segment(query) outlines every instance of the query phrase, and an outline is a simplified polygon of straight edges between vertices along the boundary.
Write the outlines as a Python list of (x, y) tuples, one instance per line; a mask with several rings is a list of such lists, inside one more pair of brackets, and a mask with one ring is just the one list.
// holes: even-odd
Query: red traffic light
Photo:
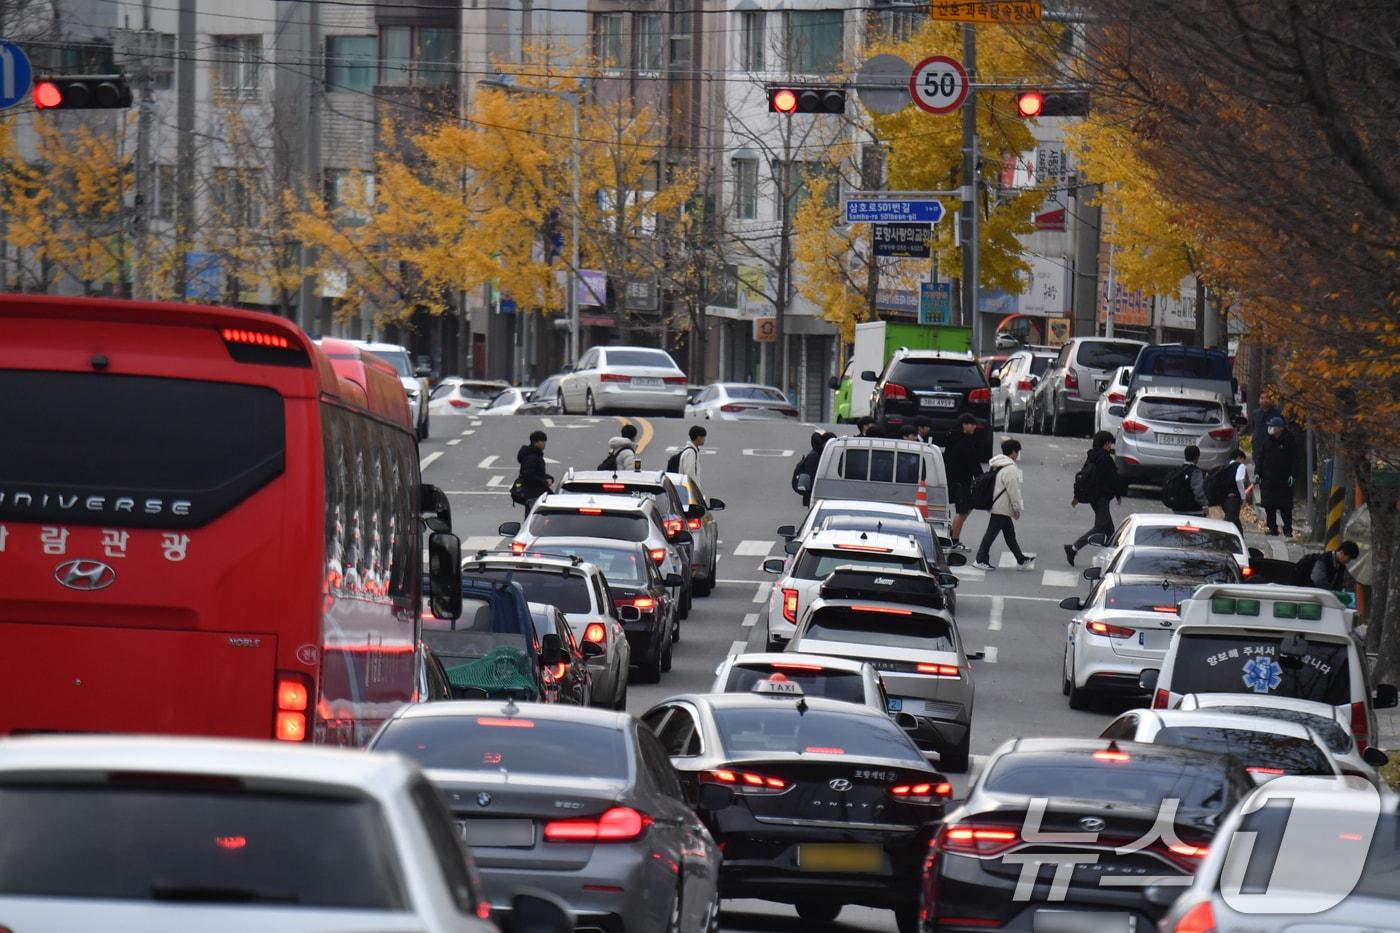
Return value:
[(798, 105), (798, 98), (796, 92), (790, 89), (779, 89), (772, 94), (771, 101), (771, 109), (776, 112), (788, 114), (796, 112)]
[(33, 89), (33, 98), (36, 109), (44, 109), (60, 107), (64, 96), (56, 83), (49, 81), (35, 82)]
[(1044, 105), (1044, 94), (1038, 91), (1027, 91), (1017, 94), (1017, 107), (1019, 115), (1024, 118), (1031, 118), (1040, 116)]

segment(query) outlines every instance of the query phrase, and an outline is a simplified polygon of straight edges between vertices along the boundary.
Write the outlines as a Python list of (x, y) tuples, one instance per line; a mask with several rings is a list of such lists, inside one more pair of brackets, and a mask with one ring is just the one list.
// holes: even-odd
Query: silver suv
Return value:
[(1068, 434), (1075, 419), (1086, 427), (1092, 419), (1098, 397), (1120, 366), (1132, 366), (1145, 343), (1141, 341), (1111, 338), (1085, 337), (1073, 339), (1066, 343), (1034, 388), (1026, 409), (1025, 424), (1028, 432), (1061, 436)]

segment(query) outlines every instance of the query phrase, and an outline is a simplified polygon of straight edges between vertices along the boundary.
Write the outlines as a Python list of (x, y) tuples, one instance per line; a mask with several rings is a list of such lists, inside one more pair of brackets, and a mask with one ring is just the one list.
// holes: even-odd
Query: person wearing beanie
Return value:
[(1255, 439), (1256, 478), (1261, 494), (1261, 503), (1265, 509), (1267, 536), (1278, 536), (1280, 521), (1284, 537), (1292, 537), (1292, 519), (1295, 453), (1295, 444), (1282, 417), (1275, 415), (1266, 422), (1266, 435)]

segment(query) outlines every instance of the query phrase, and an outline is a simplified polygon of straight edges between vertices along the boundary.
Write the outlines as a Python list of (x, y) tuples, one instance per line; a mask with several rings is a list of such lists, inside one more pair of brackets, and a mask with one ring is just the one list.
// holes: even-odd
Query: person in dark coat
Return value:
[(1281, 417), (1281, 413), (1277, 406), (1275, 397), (1269, 389), (1263, 389), (1260, 394), (1257, 405), (1251, 416), (1251, 434), (1253, 441), (1254, 465), (1258, 465), (1263, 439), (1267, 436), (1268, 422), (1275, 417)]
[[(1064, 546), (1068, 563), (1073, 567), (1078, 551), (1088, 544), (1088, 539), (1095, 534), (1111, 535), (1115, 529), (1109, 505), (1115, 499), (1121, 504), (1122, 485), (1114, 456), (1115, 438), (1108, 431), (1099, 431), (1092, 439), (1092, 446), (1086, 457), (1085, 466), (1093, 466), (1092, 497), (1086, 504), (1091, 504), (1094, 515), (1094, 525), (1072, 543)], [(1077, 494), (1072, 500), (1072, 507), (1081, 504)]]
[[(811, 489), (815, 479), (817, 469), (823, 449), (830, 440), (834, 439), (834, 435), (827, 432), (814, 431), (810, 439), (812, 449), (799, 460), (794, 469), (791, 482), (793, 491), (800, 495), (804, 506), (808, 506), (810, 502)], [(806, 480), (800, 479), (805, 476)]]
[(525, 511), (527, 517), (536, 499), (552, 489), (552, 477), (548, 476), (544, 452), (547, 442), (547, 436), (544, 431), (538, 430), (531, 433), (529, 443), (521, 446), (517, 453), (517, 460), (519, 464), (519, 476)]
[(1267, 423), (1267, 434), (1255, 440), (1256, 480), (1261, 492), (1261, 503), (1265, 510), (1267, 535), (1277, 536), (1280, 518), (1285, 538), (1292, 536), (1292, 519), (1295, 452), (1295, 443), (1287, 432), (1285, 420), (1280, 416), (1273, 416)]
[(982, 473), (981, 460), (981, 446), (977, 440), (978, 422), (975, 416), (965, 412), (958, 418), (958, 427), (947, 436), (944, 447), (944, 459), (948, 482), (949, 501), (955, 509), (955, 515), (951, 528), (951, 550), (967, 550), (966, 546), (960, 542), (960, 534), (967, 517), (972, 512), (971, 486), (976, 477)]

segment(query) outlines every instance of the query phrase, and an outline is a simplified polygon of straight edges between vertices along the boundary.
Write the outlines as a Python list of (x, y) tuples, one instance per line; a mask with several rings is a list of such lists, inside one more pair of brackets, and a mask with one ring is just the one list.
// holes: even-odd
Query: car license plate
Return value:
[(1157, 439), (1158, 443), (1171, 446), (1178, 446), (1185, 447), (1196, 443), (1198, 438), (1194, 436), (1173, 434), (1157, 433)]
[(661, 378), (649, 377), (634, 377), (631, 378), (631, 385), (638, 387), (659, 387), (663, 385), (663, 381)]
[(883, 850), (879, 845), (834, 844), (801, 844), (797, 849), (798, 866), (801, 871), (869, 873), (881, 871), (884, 864)]
[(920, 399), (920, 403), (921, 407), (934, 408), (955, 408), (958, 402), (958, 398), (948, 397), (925, 397)]
[(457, 826), (463, 840), (471, 847), (513, 847), (524, 848), (533, 847), (535, 840), (535, 823), (531, 820), (514, 820), (487, 819), (483, 820), (457, 820)]
[(1039, 909), (1035, 912), (1033, 923), (1033, 933), (1137, 933), (1137, 920), (1135, 915), (1128, 913)]

